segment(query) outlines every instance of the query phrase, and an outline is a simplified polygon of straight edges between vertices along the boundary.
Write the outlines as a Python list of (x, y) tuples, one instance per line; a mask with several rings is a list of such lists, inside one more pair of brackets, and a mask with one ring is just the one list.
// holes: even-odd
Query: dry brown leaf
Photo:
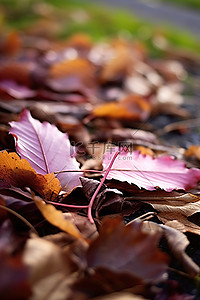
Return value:
[(102, 117), (118, 119), (137, 120), (146, 120), (150, 114), (151, 110), (151, 106), (149, 102), (143, 98), (139, 96), (134, 94), (130, 94), (120, 101), (116, 102), (110, 102), (97, 107), (93, 110), (93, 115), (96, 117)]
[(133, 67), (133, 56), (131, 50), (125, 42), (121, 40), (116, 40), (115, 42), (114, 40), (112, 47), (107, 51), (110, 51), (110, 57), (107, 61), (103, 66), (100, 76), (100, 80), (103, 82), (116, 80), (123, 76), (124, 76), (128, 75), (131, 71)]
[(17, 154), (13, 152), (9, 153), (5, 151), (0, 153), (0, 188), (8, 188), (12, 186), (18, 187), (22, 188), (29, 187), (35, 191), (36, 191), (43, 197), (47, 199), (53, 199), (57, 196), (60, 191), (60, 185), (59, 181), (53, 173), (45, 175), (37, 174), (35, 170), (31, 166), (28, 161), (24, 159), (20, 159), (20, 158)]
[(147, 298), (142, 297), (144, 296), (137, 295), (127, 292), (121, 292), (117, 293), (112, 293), (108, 295), (100, 297), (95, 298), (94, 300), (147, 300)]
[(179, 61), (175, 60), (153, 60), (155, 61), (151, 62), (152, 65), (166, 80), (171, 81), (176, 81), (182, 79), (184, 79), (187, 75), (187, 74), (183, 66)]
[[(3, 80), (9, 80), (17, 82), (19, 84), (27, 86), (31, 86), (31, 72), (35, 67), (33, 63), (31, 62), (13, 62), (13, 61), (5, 64), (0, 67), (0, 79)], [(20, 73), (20, 77), (19, 75)]]
[(192, 202), (187, 203), (187, 202), (183, 200), (171, 201), (163, 200), (157, 201), (155, 200), (143, 201), (150, 204), (158, 211), (158, 216), (161, 221), (165, 223), (169, 221), (177, 220), (185, 226), (186, 231), (198, 234), (200, 234), (200, 227), (197, 225), (189, 221), (188, 218), (194, 214), (199, 212), (200, 210), (200, 201), (199, 199), (194, 197), (194, 201)]
[(74, 224), (80, 232), (83, 237), (91, 240), (97, 237), (98, 236), (97, 229), (95, 224), (91, 224), (87, 217), (79, 215), (76, 213), (64, 213), (64, 215), (65, 219), (70, 221), (70, 222)]
[(124, 225), (120, 218), (112, 218), (104, 221), (98, 238), (92, 242), (88, 250), (87, 256), (88, 266), (95, 269), (98, 268), (107, 268), (117, 273), (125, 273), (140, 278), (146, 282), (155, 282), (162, 281), (166, 276), (166, 270), (168, 261), (168, 257), (157, 248), (160, 237), (160, 233), (158, 232), (151, 234), (144, 232), (141, 222), (136, 222), (132, 223), (127, 226)]
[(125, 273), (118, 273), (113, 271), (108, 268), (99, 268), (90, 272), (85, 276), (76, 281), (72, 287), (72, 293), (74, 297), (72, 297), (73, 300), (80, 299), (76, 296), (81, 294), (84, 298), (80, 300), (85, 300), (104, 295), (108, 295), (108, 294), (128, 289), (133, 293), (138, 293), (142, 294), (145, 291), (146, 287), (143, 283), (141, 279), (129, 274)]
[[(156, 232), (156, 231), (161, 232), (163, 236), (167, 241), (169, 247), (172, 253), (176, 259), (182, 263), (186, 271), (193, 276), (198, 274), (200, 270), (199, 266), (194, 263), (193, 261), (185, 252), (186, 247), (190, 244), (187, 238), (183, 233), (176, 229), (165, 225), (159, 224), (154, 223), (149, 221), (144, 221), (143, 224), (144, 228), (151, 231)], [(180, 227), (179, 222), (175, 221), (173, 221), (173, 227), (177, 226), (178, 228)], [(172, 223), (168, 222), (168, 226)]]
[(69, 275), (73, 272), (73, 269), (70, 262), (59, 247), (50, 242), (45, 240), (45, 239), (33, 237), (28, 240), (26, 244), (23, 256), (23, 260), (25, 265), (29, 268), (29, 279), (32, 289), (32, 296), (28, 299), (32, 300), (45, 299), (53, 300), (57, 299), (64, 300), (67, 298), (69, 291), (69, 283), (70, 279)]
[(57, 210), (54, 206), (50, 204), (46, 204), (42, 199), (38, 197), (34, 197), (34, 200), (38, 208), (46, 220), (63, 231), (68, 233), (75, 237), (76, 238), (80, 239), (84, 239), (77, 227), (69, 220), (65, 219), (64, 215), (63, 215), (62, 211)]

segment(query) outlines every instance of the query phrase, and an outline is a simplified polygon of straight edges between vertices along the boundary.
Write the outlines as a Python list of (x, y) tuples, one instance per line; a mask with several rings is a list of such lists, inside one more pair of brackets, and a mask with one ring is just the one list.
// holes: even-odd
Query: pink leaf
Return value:
[(3, 92), (4, 91), (11, 96), (17, 99), (32, 98), (37, 95), (36, 91), (32, 90), (29, 88), (23, 85), (20, 85), (15, 82), (11, 80), (2, 80), (4, 81), (0, 81), (0, 88)]
[[(118, 156), (115, 161), (106, 179), (114, 179), (131, 184), (135, 184), (140, 188), (144, 188), (148, 190), (154, 190), (158, 187), (165, 190), (169, 192), (175, 189), (183, 189), (185, 190), (196, 187), (198, 182), (200, 179), (200, 170), (195, 168), (189, 169), (185, 167), (184, 163), (173, 158), (169, 156), (164, 156), (156, 158), (146, 155), (141, 155), (139, 151), (135, 151), (131, 152), (122, 151)], [(104, 154), (103, 165), (105, 169), (107, 167), (113, 154), (109, 153)], [(115, 149), (116, 152), (119, 149)]]
[[(16, 149), (21, 158), (26, 158), (38, 174), (45, 174), (65, 170), (75, 170), (79, 171), (79, 165), (75, 158), (70, 155), (74, 155), (74, 150), (70, 143), (67, 135), (59, 131), (56, 126), (46, 122), (42, 123), (32, 117), (28, 110), (25, 110), (21, 113), (19, 122), (10, 122), (11, 128), (10, 133), (17, 136), (16, 143)], [(62, 173), (57, 175), (63, 190), (68, 192), (80, 185), (79, 177), (81, 174), (77, 172), (68, 172), (66, 173)]]

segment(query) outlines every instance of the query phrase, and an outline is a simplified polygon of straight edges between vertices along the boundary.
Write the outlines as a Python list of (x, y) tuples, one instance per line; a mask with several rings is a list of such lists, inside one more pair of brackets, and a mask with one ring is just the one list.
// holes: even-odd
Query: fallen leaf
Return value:
[(100, 297), (95, 298), (95, 300), (147, 300), (147, 298), (145, 298), (142, 296), (134, 294), (127, 292), (120, 292), (116, 293), (112, 293), (108, 295)]
[[(143, 224), (144, 228), (151, 231), (157, 231), (161, 232), (164, 238), (166, 239), (168, 246), (172, 253), (175, 258), (176, 259), (180, 262), (181, 262), (187, 272), (193, 276), (197, 275), (198, 274), (200, 270), (197, 264), (187, 255), (185, 251), (187, 247), (190, 243), (185, 234), (174, 228), (165, 225), (159, 224), (154, 223), (149, 221), (144, 221)], [(179, 222), (175, 221), (173, 221), (177, 223)], [(170, 222), (167, 223), (170, 224)], [(175, 226), (175, 224), (172, 225)]]
[(160, 201), (144, 201), (147, 203), (151, 204), (158, 212), (158, 216), (161, 221), (165, 223), (169, 221), (177, 220), (177, 221), (181, 223), (185, 226), (185, 230), (189, 232), (195, 233), (199, 235), (200, 233), (200, 227), (187, 219), (191, 216), (200, 211), (200, 202), (199, 200), (194, 198), (194, 202), (188, 203), (181, 201), (164, 201), (166, 200)]
[(151, 64), (155, 70), (156, 69), (166, 80), (171, 81), (176, 81), (182, 79), (180, 78), (184, 79), (187, 75), (186, 71), (183, 66), (183, 64), (176, 60), (155, 60), (151, 62)]
[(71, 264), (68, 259), (64, 254), (61, 249), (52, 243), (41, 238), (32, 237), (27, 241), (24, 252), (23, 257), (23, 261), (25, 265), (29, 268), (29, 281), (32, 289), (32, 293), (31, 300), (44, 299), (48, 299), (52, 300), (57, 299), (64, 300), (67, 298), (69, 291), (69, 284), (70, 280), (69, 275), (73, 272), (73, 268), (71, 268)]
[[(135, 151), (129, 152), (122, 149), (122, 150), (114, 162), (112, 167), (106, 179), (114, 179), (131, 184), (135, 184), (140, 188), (144, 188), (151, 191), (156, 189), (156, 187), (160, 187), (159, 188), (169, 192), (176, 189), (181, 189), (185, 190), (196, 187), (200, 178), (200, 170), (196, 168), (192, 168), (190, 169), (186, 168), (184, 163), (169, 156), (163, 156), (156, 158), (146, 155), (142, 155), (139, 151)], [(117, 147), (116, 149), (112, 149), (112, 153), (107, 152), (104, 156), (103, 163), (104, 168), (106, 168), (111, 160), (114, 152), (118, 151)]]
[(56, 175), (60, 182), (62, 189), (69, 192), (80, 184), (79, 178), (80, 174), (79, 172), (74, 172), (70, 173), (69, 170), (79, 171), (79, 165), (74, 156), (75, 152), (74, 148), (70, 144), (69, 140), (66, 134), (62, 133), (53, 125), (47, 122), (41, 123), (39, 121), (32, 118), (28, 110), (24, 110), (20, 116), (19, 122), (10, 122), (11, 128), (10, 133), (17, 137), (16, 140), (16, 149), (22, 158), (26, 158), (38, 174), (46, 174), (66, 170), (69, 172), (59, 174)]
[(38, 197), (34, 197), (34, 200), (38, 208), (46, 220), (63, 231), (66, 232), (79, 239), (83, 239), (83, 237), (78, 229), (70, 220), (66, 219), (65, 218), (62, 212), (62, 211), (57, 210), (54, 206), (50, 204), (46, 204), (42, 199)]
[[(92, 39), (91, 38), (88, 34), (84, 33), (74, 33), (73, 35), (68, 38), (67, 42), (67, 46), (71, 48), (75, 48), (76, 50), (81, 52), (84, 51), (84, 52), (90, 50), (93, 45)], [(79, 15), (78, 19), (80, 17)]]
[(95, 67), (88, 60), (81, 58), (76, 58), (74, 59), (70, 59), (56, 63), (56, 64), (52, 65), (49, 71), (49, 75), (46, 83), (49, 87), (55, 91), (60, 92), (80, 91), (86, 92), (87, 88), (92, 88), (95, 84)]
[[(96, 195), (95, 201), (93, 205), (93, 210), (95, 215), (98, 220), (99, 216), (118, 213), (121, 212), (123, 203), (123, 193), (116, 189), (110, 189), (104, 184), (101, 188), (97, 196)], [(80, 178), (83, 188), (83, 192), (87, 199), (90, 201), (93, 195), (99, 184), (99, 181), (91, 179), (84, 178)]]
[[(5, 63), (7, 64), (2, 64), (1, 68), (0, 69), (0, 80), (6, 80), (13, 81), (20, 85), (29, 87), (32, 85), (31, 80), (31, 73), (35, 67), (35, 65), (31, 62), (19, 62), (9, 61)], [(20, 73), (20, 77), (19, 75)]]
[(112, 118), (116, 119), (135, 120), (145, 120), (149, 117), (151, 110), (151, 106), (149, 102), (143, 98), (139, 96), (134, 94), (130, 94), (124, 98), (119, 101), (112, 102), (106, 103), (96, 107), (93, 111), (92, 113), (95, 117)]
[(25, 300), (29, 297), (31, 296), (31, 290), (30, 285), (28, 279), (28, 268), (23, 264), (22, 260), (21, 255), (18, 254), (14, 255), (7, 253), (3, 253), (1, 249), (0, 254), (0, 265), (1, 263), (0, 274), (1, 278), (0, 285), (0, 291), (1, 297), (2, 299), (11, 300)]
[(120, 273), (121, 272), (133, 275), (141, 279), (146, 282), (155, 282), (162, 281), (166, 276), (166, 270), (168, 261), (168, 257), (157, 248), (158, 243), (161, 235), (157, 232), (152, 234), (145, 233), (142, 228), (142, 223), (136, 222), (132, 223), (127, 226), (125, 226), (120, 218), (113, 218), (104, 221), (98, 238), (92, 242), (88, 250), (87, 255), (88, 266), (95, 269), (102, 267), (108, 268), (113, 271)]
[(186, 157), (194, 157), (198, 159), (199, 161), (200, 159), (200, 146), (198, 145), (192, 145), (184, 152), (186, 153), (184, 153)]
[(158, 141), (157, 140), (156, 135), (148, 131), (141, 130), (139, 129), (122, 128), (118, 129), (111, 129), (108, 131), (102, 130), (98, 130), (95, 137), (98, 141), (105, 141), (110, 140), (113, 142), (121, 142), (126, 140), (131, 141), (134, 143), (136, 140), (139, 144), (139, 141), (141, 144), (147, 142), (154, 144)]
[(68, 220), (76, 226), (78, 230), (85, 239), (93, 240), (91, 239), (93, 239), (98, 235), (96, 225), (90, 223), (87, 217), (79, 215), (80, 214), (74, 213), (64, 213), (64, 216), (65, 220)]
[(18, 233), (16, 229), (13, 226), (11, 222), (7, 219), (1, 224), (0, 229), (0, 266), (1, 264), (0, 273), (0, 294), (2, 299), (15, 300), (26, 300), (31, 294), (31, 288), (28, 277), (29, 271), (26, 265), (23, 263), (22, 256), (23, 247), (27, 237), (23, 236), (22, 233)]
[(103, 56), (104, 60), (101, 62), (103, 66), (100, 75), (100, 79), (103, 83), (111, 81), (116, 81), (124, 77), (130, 73), (131, 72), (134, 60), (135, 59), (133, 54), (134, 50), (134, 48), (131, 49), (125, 41), (121, 39), (118, 39), (114, 40), (111, 46), (107, 46), (107, 49), (104, 49)]
[(9, 188), (13, 186), (21, 188), (29, 187), (35, 191), (37, 191), (40, 195), (46, 199), (53, 199), (57, 196), (60, 191), (60, 185), (59, 181), (55, 177), (55, 175), (51, 173), (46, 175), (37, 174), (35, 170), (31, 166), (29, 162), (25, 159), (21, 159), (17, 154), (13, 152), (9, 153), (5, 151), (0, 153), (0, 189)]
[(6, 37), (3, 42), (4, 43), (1, 43), (0, 49), (1, 53), (5, 55), (6, 56), (11, 56), (11, 57), (15, 55), (19, 52), (22, 45), (21, 45), (22, 43), (21, 38), (18, 32), (16, 31), (11, 31)]
[[(164, 230), (164, 235), (172, 252), (176, 259), (178, 259), (182, 263), (184, 267), (187, 272), (194, 276), (198, 274), (200, 270), (199, 266), (185, 253), (186, 248), (190, 243), (186, 236), (182, 233), (174, 228), (170, 228), (169, 226), (161, 225), (161, 226)], [(175, 243), (173, 242), (176, 241)]]
[(146, 286), (142, 285), (142, 280), (129, 274), (125, 273), (118, 273), (113, 271), (108, 268), (98, 268), (94, 271), (76, 281), (72, 286), (72, 293), (74, 297), (72, 297), (73, 300), (77, 299), (80, 294), (83, 298), (80, 299), (89, 299), (103, 295), (108, 295), (115, 292), (120, 291), (127, 289), (131, 289), (132, 292), (141, 293), (145, 290)]
[(1, 81), (0, 82), (0, 90), (7, 93), (9, 95), (16, 99), (31, 98), (32, 98), (37, 95), (37, 92), (31, 89), (26, 86), (17, 84), (15, 81), (9, 80), (3, 80)]

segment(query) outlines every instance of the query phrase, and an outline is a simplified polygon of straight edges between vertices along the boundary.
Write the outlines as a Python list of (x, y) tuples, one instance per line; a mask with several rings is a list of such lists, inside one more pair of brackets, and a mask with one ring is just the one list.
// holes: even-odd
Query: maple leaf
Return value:
[[(112, 168), (108, 174), (107, 179), (114, 179), (131, 184), (135, 184), (140, 188), (144, 188), (148, 190), (154, 190), (158, 187), (165, 190), (165, 191), (169, 192), (175, 189), (181, 189), (185, 190), (196, 187), (198, 182), (200, 179), (200, 170), (195, 168), (190, 169), (186, 168), (184, 163), (169, 156), (165, 156), (154, 158), (148, 155), (143, 155), (138, 151), (134, 151), (130, 152), (122, 150), (113, 164)], [(103, 163), (104, 169), (108, 165), (111, 159), (112, 153), (111, 155), (109, 152), (104, 155)]]
[(55, 177), (55, 175), (51, 173), (45, 175), (37, 174), (35, 170), (33, 169), (28, 161), (24, 159), (20, 159), (20, 157), (15, 153), (9, 153), (5, 151), (0, 153), (0, 189), (9, 188), (13, 186), (21, 188), (28, 187), (36, 191), (43, 197), (47, 199), (51, 198), (51, 199), (56, 197), (60, 191), (60, 185), (59, 181)]
[[(36, 172), (40, 174), (46, 174), (64, 170), (75, 170), (79, 171), (79, 165), (75, 158), (69, 155), (70, 153), (74, 154), (73, 149), (71, 145), (67, 135), (59, 131), (56, 126), (52, 125), (47, 122), (41, 123), (37, 120), (33, 118), (28, 110), (23, 110), (23, 112), (21, 113), (19, 122), (10, 122), (11, 128), (10, 133), (17, 137), (16, 142), (16, 147), (17, 153), (19, 153), (21, 157), (27, 159)], [(80, 185), (79, 176), (81, 175), (77, 172), (78, 173), (62, 173), (57, 175), (58, 180), (59, 179), (61, 186), (64, 191), (69, 192), (74, 188)]]
[(142, 223), (138, 222), (131, 223), (127, 226), (125, 226), (120, 218), (106, 219), (102, 226), (99, 237), (91, 243), (87, 253), (88, 266), (94, 268), (108, 268), (113, 271), (127, 273), (140, 278), (148, 282), (155, 282), (161, 280), (165, 276), (165, 272), (167, 267), (168, 257), (156, 247), (160, 237), (160, 233), (156, 232), (152, 234), (143, 232)]

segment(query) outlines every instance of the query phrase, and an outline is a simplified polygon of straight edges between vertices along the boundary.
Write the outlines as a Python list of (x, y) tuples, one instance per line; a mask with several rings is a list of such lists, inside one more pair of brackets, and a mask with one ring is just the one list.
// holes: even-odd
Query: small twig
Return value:
[(168, 270), (172, 272), (176, 273), (187, 278), (192, 279), (194, 280), (196, 275), (194, 275), (188, 274), (182, 271), (169, 267), (168, 266)]
[(38, 237), (38, 233), (31, 223), (22, 216), (13, 210), (9, 208), (2, 205), (0, 205), (0, 208), (5, 210), (9, 212), (17, 217), (29, 227)]
[(88, 207), (88, 218), (89, 220), (93, 225), (94, 221), (92, 215), (92, 207), (95, 199), (98, 193), (107, 177), (108, 173), (109, 173), (112, 166), (116, 158), (120, 152), (121, 151), (117, 151), (114, 155), (107, 169), (105, 174), (96, 190), (91, 199)]
[(142, 220), (145, 221), (150, 219), (156, 215), (158, 214), (155, 212), (148, 212), (132, 220), (125, 225), (126, 226), (127, 226), (132, 223), (133, 223), (138, 220)]
[(200, 118), (195, 118), (197, 119), (192, 119), (171, 123), (167, 125), (162, 128), (157, 130), (156, 133), (157, 135), (161, 135), (176, 130), (183, 128), (192, 128), (200, 126)]

